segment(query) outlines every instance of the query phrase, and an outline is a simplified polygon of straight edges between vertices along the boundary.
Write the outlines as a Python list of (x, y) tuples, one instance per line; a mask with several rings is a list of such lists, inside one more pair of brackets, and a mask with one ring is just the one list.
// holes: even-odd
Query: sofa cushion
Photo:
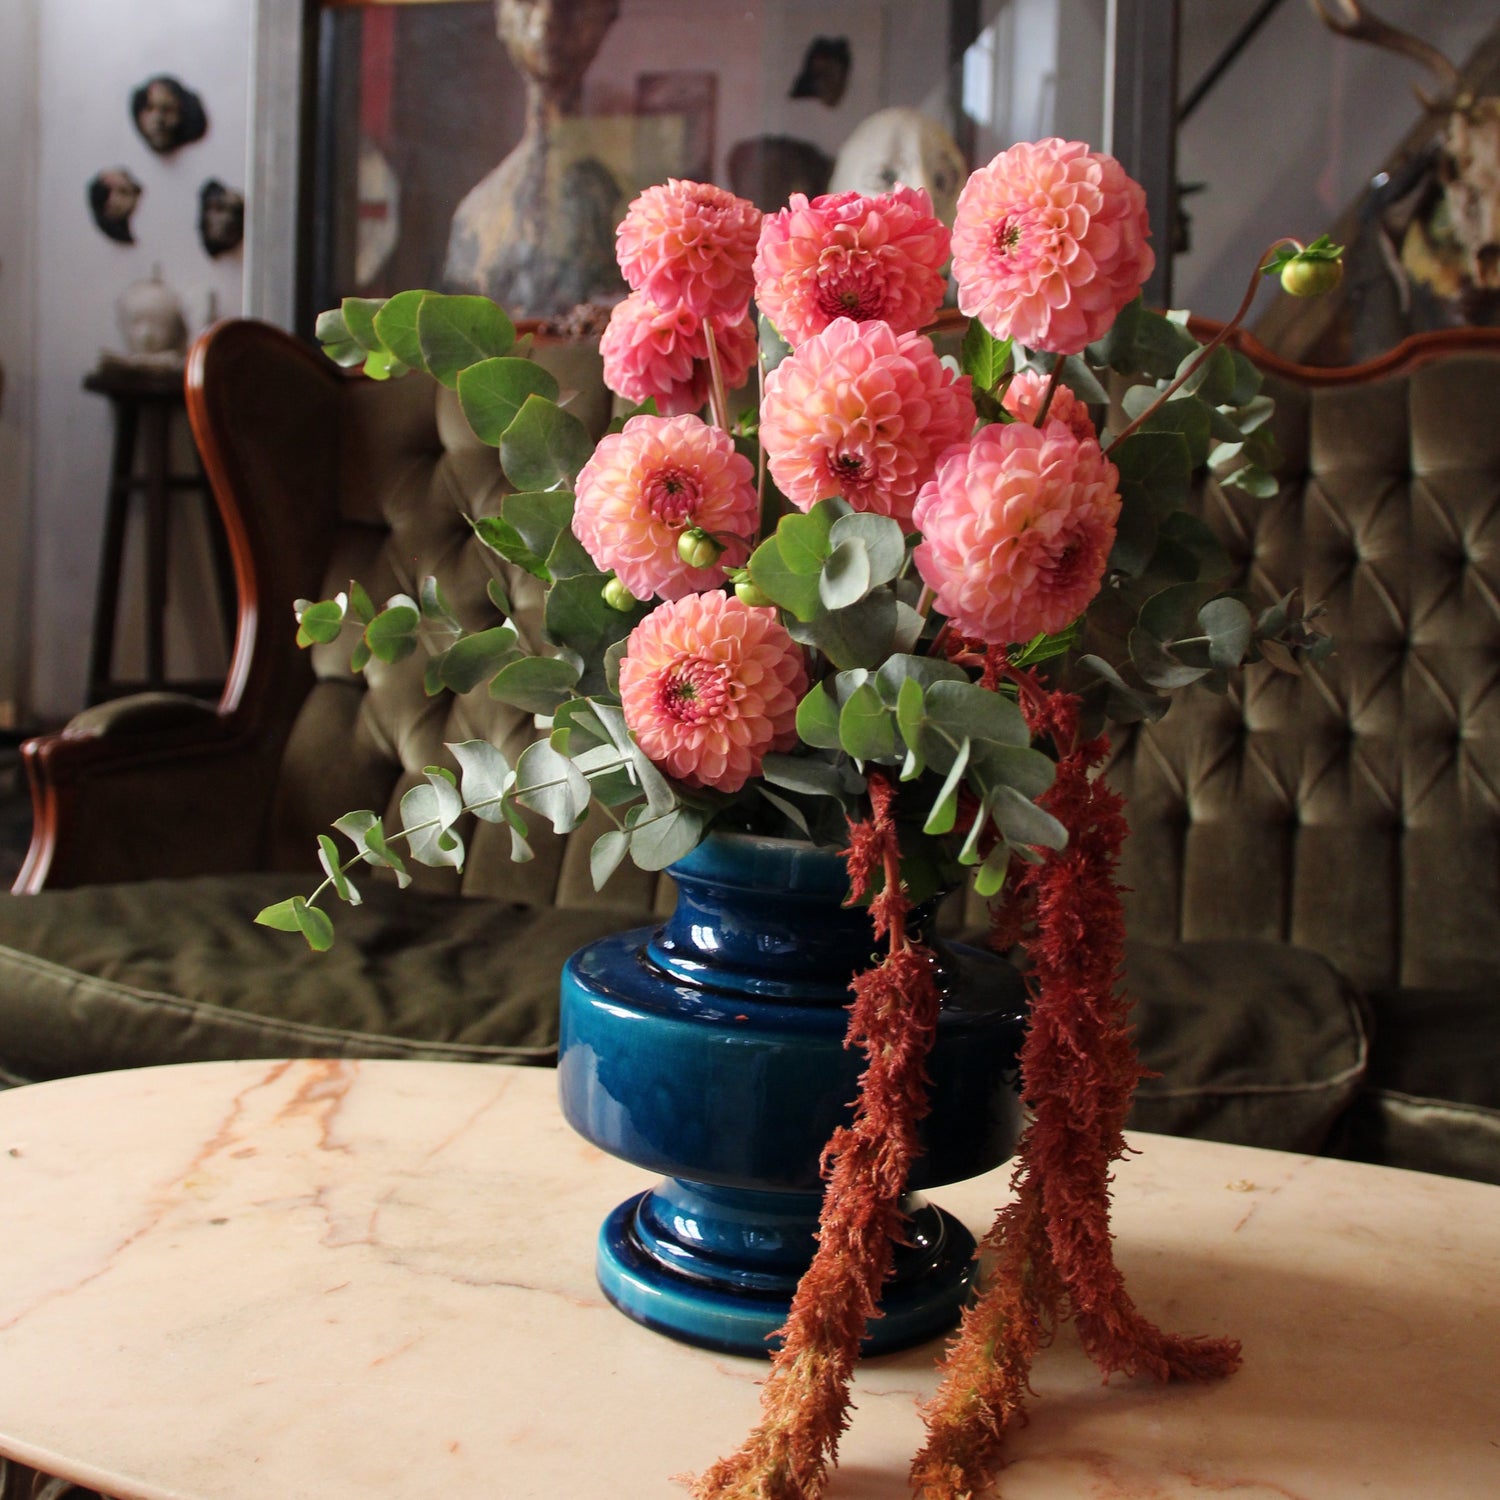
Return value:
[(1500, 1184), (1500, 975), (1491, 983), (1451, 989), (1399, 989), (1375, 992), (1371, 997), (1376, 1017), (1368, 1078), (1340, 1144), (1347, 1154), (1393, 1166), (1440, 1173)]
[(568, 954), (588, 940), (640, 922), (621, 911), (541, 908), (511, 902), (400, 892), (372, 881), (361, 907), (338, 906), (333, 949), (312, 955), (298, 937), (253, 925), (260, 907), (310, 888), (305, 876), (253, 874), (99, 886), (0, 898), (0, 1075), (30, 1081), (115, 1068), (227, 1058), (325, 1055), (548, 1063), (556, 1056), (559, 967)]
[(1317, 1152), (1359, 1090), (1367, 1065), (1367, 1030), (1360, 997), (1331, 964), (1316, 954), (1280, 943), (1243, 940), (1159, 945), (1136, 941), (1127, 947), (1126, 983), (1133, 1000), (1137, 1039), (1143, 1065), (1154, 1074), (1139, 1085), (1129, 1124), (1138, 1129), (1285, 1150)]

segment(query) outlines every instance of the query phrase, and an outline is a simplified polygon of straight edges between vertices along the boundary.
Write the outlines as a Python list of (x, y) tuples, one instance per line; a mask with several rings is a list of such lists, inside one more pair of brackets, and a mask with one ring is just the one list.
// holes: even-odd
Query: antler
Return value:
[(1442, 101), (1451, 101), (1459, 89), (1460, 73), (1453, 63), (1435, 47), (1411, 34), (1373, 16), (1356, 0), (1308, 0), (1314, 11), (1327, 26), (1338, 34), (1354, 40), (1365, 41), (1416, 60), (1434, 74), (1442, 84), (1442, 100), (1437, 105), (1418, 90), (1419, 98), (1430, 108), (1440, 107)]

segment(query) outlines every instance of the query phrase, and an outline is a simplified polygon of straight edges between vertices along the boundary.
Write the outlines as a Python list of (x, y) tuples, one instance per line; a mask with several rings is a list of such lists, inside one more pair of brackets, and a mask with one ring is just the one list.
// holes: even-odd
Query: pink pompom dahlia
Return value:
[(1134, 298), (1154, 268), (1145, 195), (1114, 158), (1091, 150), (1085, 143), (1053, 139), (1014, 145), (971, 176), (959, 198), (952, 240), (952, 266), (961, 312), (977, 318), (997, 339), (1013, 336), (1025, 345), (1064, 354), (1077, 353), (1107, 330), (1120, 310)]
[(942, 271), (949, 255), (949, 231), (933, 214), (928, 192), (901, 186), (886, 195), (870, 196), (850, 191), (813, 198), (793, 193), (787, 208), (763, 220), (754, 267), (756, 304), (794, 349), (840, 316), (860, 322), (883, 320), (899, 333), (919, 330), (933, 319), (941, 305), (946, 285)]
[(826, 497), (841, 496), (856, 509), (891, 516), (907, 527), (917, 491), (931, 476), (942, 451), (967, 437), (975, 420), (968, 379), (944, 367), (926, 337), (913, 333), (897, 334), (884, 322), (859, 323), (840, 317), (786, 358), (767, 379), (761, 411), (760, 437), (772, 476), (785, 497), (804, 511)]
[[(662, 415), (671, 416), (697, 412), (709, 398), (710, 372), (706, 324), (683, 304), (664, 311), (637, 291), (615, 306), (600, 342), (605, 385), (636, 404), (654, 398)], [(757, 331), (747, 315), (735, 319), (711, 320), (726, 390), (733, 390), (745, 381), (757, 354)]]
[(632, 202), (617, 230), (616, 258), (628, 284), (664, 310), (684, 303), (698, 318), (742, 316), (753, 289), (753, 260), (763, 215), (754, 205), (714, 185), (673, 179), (648, 189)]
[(1081, 441), (1062, 424), (1050, 422), (1042, 430), (1020, 423), (986, 425), (969, 443), (946, 454), (916, 501), (914, 520), (924, 539), (915, 549), (914, 562), (924, 582), (934, 590), (936, 608), (966, 635), (996, 646), (1028, 641), (1038, 634), (1058, 632), (1082, 614), (1099, 589), (1114, 540), (1120, 507), (1117, 472), (1094, 440)]
[[(1008, 387), (1001, 403), (1018, 421), (1034, 425), (1046, 392), (1048, 377), (1035, 371), (1018, 371)], [(1047, 412), (1047, 421), (1061, 421), (1080, 441), (1097, 440), (1097, 433), (1087, 406), (1066, 386), (1059, 383)]]
[(795, 710), (808, 685), (803, 652), (776, 618), (775, 609), (747, 605), (731, 595), (717, 592), (689, 596), (657, 608), (631, 631), (618, 680), (625, 719), (645, 754), (668, 774), (688, 786), (735, 792), (759, 771), (766, 752), (789, 750), (796, 744)]
[[(725, 565), (739, 565), (748, 555), (747, 539), (757, 525), (759, 508), (752, 465), (736, 451), (729, 435), (689, 414), (669, 418), (640, 415), (627, 421), (620, 433), (604, 436), (578, 476), (572, 530), (598, 567), (613, 571), (634, 597), (674, 599), (722, 585)], [(682, 560), (677, 550), (681, 533), (694, 526), (714, 534), (727, 547), (719, 561), (709, 567), (694, 567)]]

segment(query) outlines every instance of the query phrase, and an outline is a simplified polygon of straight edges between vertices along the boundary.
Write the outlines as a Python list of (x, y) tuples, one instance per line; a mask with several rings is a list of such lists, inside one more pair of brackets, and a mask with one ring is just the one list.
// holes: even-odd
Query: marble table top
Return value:
[[(336, 1500), (588, 1496), (646, 1500), (685, 1494), (671, 1479), (734, 1447), (756, 1417), (762, 1363), (693, 1351), (632, 1324), (604, 1302), (592, 1279), (593, 1235), (604, 1213), (645, 1179), (577, 1139), (560, 1120), (548, 1071), (414, 1062), (212, 1063), (90, 1076), (0, 1093), (0, 1454), (130, 1500)], [(1419, 1174), (1144, 1135), (1116, 1181), (1118, 1251), (1136, 1301), (1154, 1318), (1180, 1331), (1233, 1333), (1244, 1341), (1245, 1368), (1220, 1386), (1166, 1388), (1118, 1379), (1104, 1386), (1066, 1330), (1037, 1366), (1031, 1423), (1012, 1439), (1002, 1487), (1007, 1500), (1161, 1500), (1231, 1494), (1238, 1500), (1468, 1500), (1500, 1493), (1500, 1189)], [(865, 1363), (830, 1500), (898, 1500), (921, 1429), (914, 1403), (934, 1385), (932, 1346)], [(931, 1195), (980, 1230), (1005, 1192), (1005, 1170)]]

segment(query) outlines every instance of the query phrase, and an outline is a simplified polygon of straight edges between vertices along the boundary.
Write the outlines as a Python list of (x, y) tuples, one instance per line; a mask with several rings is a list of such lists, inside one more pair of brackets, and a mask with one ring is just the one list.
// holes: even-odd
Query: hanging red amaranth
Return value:
[(1068, 845), (1017, 873), (997, 921), (997, 939), (1008, 946), (1019, 938), (1028, 954), (1033, 1005), (1021, 1059), (1022, 1093), (1033, 1118), (1018, 1148), (1013, 1202), (1003, 1209), (980, 1247), (993, 1272), (944, 1359), (939, 1390), (924, 1412), (929, 1438), (912, 1466), (912, 1485), (922, 1500), (957, 1500), (981, 1492), (993, 1477), (1008, 1426), (1022, 1410), (1032, 1358), (1062, 1319), (1073, 1316), (1085, 1349), (1104, 1371), (1198, 1380), (1227, 1375), (1241, 1362), (1235, 1340), (1185, 1337), (1162, 1332), (1135, 1309), (1114, 1260), (1109, 1221), (1110, 1167), (1127, 1153), (1122, 1129), (1141, 1071), (1120, 989), (1125, 926), (1116, 872), (1126, 830), (1120, 798), (1093, 774), (1108, 752), (1104, 737), (1077, 746), (1078, 699), (1042, 689), (1032, 674), (1013, 672), (1033, 733), (1049, 733), (1060, 753), (1055, 785), (1038, 801), (1068, 829)]
[(925, 1062), (935, 1034), (940, 1000), (933, 953), (907, 933), (908, 902), (901, 886), (893, 788), (878, 772), (869, 775), (872, 816), (851, 826), (848, 859), (852, 901), (863, 897), (878, 870), (884, 885), (869, 904), (876, 937), (887, 941), (886, 960), (855, 978), (846, 1045), (862, 1048), (867, 1060), (852, 1124), (837, 1131), (823, 1154), (826, 1184), (816, 1256), (800, 1282), (762, 1393), (762, 1419), (737, 1452), (717, 1462), (692, 1485), (697, 1500), (812, 1500), (821, 1494), (847, 1418), (849, 1387), (866, 1323), (877, 1311), (878, 1294), (892, 1266), (892, 1244), (905, 1230), (900, 1204), (911, 1163), (918, 1152), (916, 1125), (928, 1109)]

